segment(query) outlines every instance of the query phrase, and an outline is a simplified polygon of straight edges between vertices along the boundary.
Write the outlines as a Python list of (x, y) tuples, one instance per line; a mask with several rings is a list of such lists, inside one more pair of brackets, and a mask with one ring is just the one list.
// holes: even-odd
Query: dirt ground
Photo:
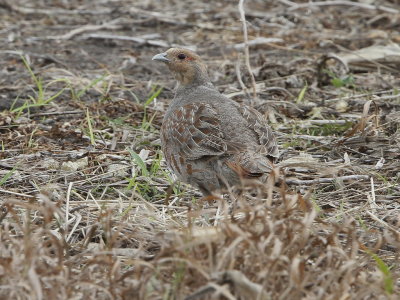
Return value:
[[(398, 0), (376, 1), (244, 1), (248, 44), (245, 40), (238, 1), (110, 0), (6, 0), (0, 4), (0, 299), (398, 299), (400, 292), (400, 4)], [(228, 97), (254, 107), (266, 116), (277, 136), (281, 157), (274, 173), (278, 183), (240, 187), (240, 195), (225, 195), (224, 199), (205, 203), (196, 189), (176, 182), (166, 167), (160, 149), (159, 130), (164, 112), (173, 96), (176, 83), (164, 65), (151, 61), (154, 55), (176, 46), (191, 48), (204, 58), (214, 85)]]

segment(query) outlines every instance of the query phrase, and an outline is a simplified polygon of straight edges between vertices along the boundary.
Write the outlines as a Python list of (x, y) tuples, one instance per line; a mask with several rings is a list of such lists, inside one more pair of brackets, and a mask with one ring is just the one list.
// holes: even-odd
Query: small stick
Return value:
[(323, 125), (328, 124), (343, 125), (349, 122), (345, 120), (310, 120), (310, 123), (314, 125)]
[(373, 177), (370, 178), (371, 182), (371, 190), (370, 194), (367, 195), (368, 202), (371, 210), (374, 214), (375, 213), (377, 208), (379, 208), (379, 207), (376, 203), (376, 198), (374, 184)]
[[(394, 92), (394, 89), (389, 89), (391, 90), (384, 90), (375, 92), (358, 94), (344, 97), (339, 97), (325, 100), (325, 103), (335, 102), (339, 100), (350, 100), (358, 98), (362, 98), (367, 96), (376, 95), (374, 96), (385, 94), (389, 94)], [(398, 95), (394, 95), (396, 96), (389, 96), (395, 98), (399, 97), (399, 95)], [(386, 99), (381, 97), (380, 97), (380, 99)], [(379, 100), (378, 98), (377, 100)]]
[(169, 45), (166, 41), (160, 40), (155, 40), (147, 39), (140, 37), (136, 37), (117, 35), (105, 34), (101, 34), (91, 33), (93, 34), (88, 34), (83, 36), (83, 38), (104, 39), (118, 40), (122, 40), (131, 41), (139, 44), (142, 45), (146, 44), (149, 45), (161, 47), (168, 47)]
[(382, 225), (399, 235), (400, 233), (396, 228), (384, 221), (378, 218), (376, 215), (369, 211), (367, 211), (367, 213), (371, 218), (377, 222)]
[[(312, 2), (301, 4), (299, 4), (292, 2), (293, 4), (294, 5), (289, 8), (288, 7), (288, 11), (292, 11), (303, 8), (307, 8), (315, 6), (340, 6), (338, 5), (347, 6), (352, 6), (361, 8), (365, 9), (376, 10), (380, 10), (385, 12), (397, 14), (400, 13), (400, 11), (396, 9), (384, 6), (378, 5), (373, 5), (351, 1), (318, 1), (316, 2)], [(284, 4), (289, 4), (288, 1), (280, 1), (283, 2), (287, 2)]]
[[(244, 94), (246, 94), (246, 92), (245, 92), (247, 89), (241, 77), (240, 66), (240, 60), (238, 60), (236, 64), (235, 69), (237, 77), (238, 80), (241, 87), (243, 91), (239, 93)], [(236, 96), (238, 93), (235, 93)]]
[(79, 224), (80, 224), (82, 217), (80, 214), (75, 214), (76, 218), (76, 221), (70, 233), (66, 239), (66, 242), (68, 242), (72, 236)]
[(81, 110), (74, 110), (76, 111), (72, 111), (56, 112), (47, 112), (32, 114), (29, 116), (34, 117), (46, 116), (57, 115), (74, 114), (80, 114), (85, 113)]
[(74, 183), (75, 182), (70, 182), (67, 190), (66, 201), (66, 206), (65, 213), (66, 211), (65, 224), (66, 224), (65, 229), (65, 233), (67, 233), (68, 229), (68, 220), (69, 210), (70, 202), (70, 198), (72, 187)]
[(251, 81), (252, 82), (253, 94), (254, 98), (257, 98), (256, 83), (253, 72), (252, 72), (250, 63), (249, 46), (248, 35), (246, 23), (245, 14), (243, 6), (244, 0), (239, 0), (239, 4), (238, 6), (240, 14), (240, 18), (243, 26), (244, 45), (244, 49), (246, 66), (250, 75)]
[(312, 180), (297, 180), (287, 179), (284, 181), (288, 184), (299, 185), (310, 185), (320, 183), (330, 183), (335, 181), (336, 180), (365, 180), (369, 179), (369, 175), (346, 175), (348, 176), (344, 176), (333, 178), (320, 178)]
[(0, 193), (5, 193), (14, 195), (28, 198), (35, 198), (35, 196), (33, 196), (25, 194), (14, 192), (6, 190), (0, 189)]

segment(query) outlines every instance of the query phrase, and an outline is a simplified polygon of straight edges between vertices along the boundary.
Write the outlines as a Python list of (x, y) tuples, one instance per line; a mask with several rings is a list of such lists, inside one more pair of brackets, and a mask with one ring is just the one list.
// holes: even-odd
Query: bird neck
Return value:
[(176, 72), (176, 78), (179, 82), (179, 86), (183, 88), (190, 88), (198, 86), (212, 86), (212, 84), (208, 76), (206, 67), (201, 64), (197, 64), (192, 66), (192, 67), (185, 70), (181, 70), (180, 72)]
[(202, 87), (204, 87), (208, 89), (215, 89), (214, 85), (209, 81), (199, 84), (198, 82), (194, 82), (190, 84), (185, 85), (179, 82), (178, 86), (176, 90), (176, 96), (178, 96), (178, 98), (183, 95), (187, 95), (197, 88)]

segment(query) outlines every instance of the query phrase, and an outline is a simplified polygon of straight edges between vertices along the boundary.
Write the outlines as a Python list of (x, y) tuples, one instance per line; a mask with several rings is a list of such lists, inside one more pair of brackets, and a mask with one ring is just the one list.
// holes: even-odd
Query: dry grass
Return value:
[[(210, 4), (170, 1), (69, 1), (53, 2), (17, 0), (0, 5), (0, 38), (5, 42), (0, 47), (0, 147), (0, 299), (398, 299), (400, 292), (400, 218), (400, 145), (399, 56), (376, 57), (398, 44), (399, 6), (396, 1), (383, 1), (378, 8), (363, 2), (331, 1), (301, 4), (285, 0), (266, 5), (264, 1), (243, 1), (240, 13), (236, 2), (224, 1)], [(153, 55), (173, 45), (193, 46), (205, 57), (216, 86), (234, 100), (252, 104), (268, 118), (277, 134), (282, 156), (274, 174), (276, 182), (239, 187), (240, 193), (207, 203), (189, 186), (176, 184), (165, 166), (159, 147), (158, 128), (175, 84), (163, 68), (149, 62)], [(249, 87), (258, 94), (256, 99), (248, 99)], [(242, 30), (245, 23), (247, 32), (245, 45)]]
[(353, 299), (396, 298), (398, 287), (396, 281), (400, 274), (398, 251), (400, 244), (399, 232), (388, 227), (378, 230), (359, 225), (361, 221), (346, 214), (333, 221), (321, 216), (308, 198), (296, 193), (288, 194), (284, 188), (272, 193), (274, 199), (268, 200), (270, 188), (258, 187), (258, 196), (240, 196), (225, 202), (225, 207), (218, 212), (218, 226), (212, 226), (216, 214), (215, 209), (184, 209), (170, 205), (156, 206), (150, 202), (136, 200), (104, 205), (100, 209), (93, 203), (70, 205), (70, 227), (63, 220), (64, 210), (43, 194), (39, 199), (23, 201), (9, 199), (3, 207), (3, 218), (1, 235), (2, 297), (10, 296), (14, 299), (42, 298), (49, 299), (150, 299), (173, 298), (202, 299), (224, 295), (227, 299), (279, 299), (336, 299), (347, 296)]

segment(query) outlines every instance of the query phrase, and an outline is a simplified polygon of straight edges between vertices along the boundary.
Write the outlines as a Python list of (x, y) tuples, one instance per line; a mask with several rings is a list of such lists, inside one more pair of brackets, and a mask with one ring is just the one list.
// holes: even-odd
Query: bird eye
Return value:
[(179, 58), (177, 59), (183, 60), (187, 57), (186, 56), (184, 53), (180, 53), (180, 55), (179, 53), (177, 57)]

